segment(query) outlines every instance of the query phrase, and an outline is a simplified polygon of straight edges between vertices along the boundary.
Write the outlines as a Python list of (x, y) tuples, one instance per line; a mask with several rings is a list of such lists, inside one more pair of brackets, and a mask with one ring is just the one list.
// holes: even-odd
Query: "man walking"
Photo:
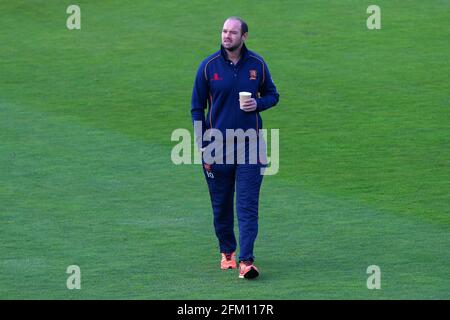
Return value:
[[(206, 58), (201, 64), (197, 72), (192, 95), (191, 113), (194, 126), (200, 123), (202, 130), (199, 134), (203, 137), (207, 129), (217, 129), (225, 136), (227, 129), (239, 129), (258, 132), (262, 127), (262, 120), (259, 113), (277, 104), (279, 96), (263, 58), (246, 48), (245, 44), (248, 34), (248, 25), (239, 17), (230, 17), (224, 23), (222, 31), (222, 40), (220, 50)], [(224, 154), (217, 156), (221, 159), (233, 159), (232, 164), (227, 161), (202, 161), (204, 174), (207, 182), (213, 210), (215, 232), (218, 239), (222, 258), (221, 269), (236, 269), (235, 253), (237, 244), (234, 232), (234, 194), (236, 190), (236, 205), (239, 233), (240, 252), (239, 257), (239, 278), (253, 279), (259, 275), (259, 270), (254, 264), (254, 244), (258, 231), (258, 205), (260, 189), (263, 175), (261, 173), (265, 163), (259, 159), (255, 163), (250, 160), (251, 139), (245, 141), (243, 152), (244, 163), (236, 160), (242, 150), (239, 146), (230, 148), (228, 144), (223, 145)], [(247, 99), (240, 104), (239, 95), (242, 91), (251, 93), (252, 98)], [(204, 151), (209, 143), (202, 139), (200, 150)], [(205, 118), (205, 108), (209, 107)], [(256, 143), (260, 135), (256, 134)]]

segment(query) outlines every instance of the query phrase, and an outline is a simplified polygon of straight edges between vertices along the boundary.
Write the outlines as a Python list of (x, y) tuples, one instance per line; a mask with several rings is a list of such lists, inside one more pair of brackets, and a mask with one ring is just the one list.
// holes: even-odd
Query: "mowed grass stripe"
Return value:
[[(2, 104), (2, 142), (2, 176), (2, 214), (6, 252), (1, 256), (7, 261), (30, 259), (36, 255), (47, 260), (47, 265), (51, 266), (61, 257), (66, 258), (45, 274), (40, 274), (40, 284), (56, 279), (58, 285), (52, 288), (64, 288), (65, 267), (71, 263), (85, 264), (85, 282), (89, 284), (89, 270), (104, 269), (97, 275), (107, 279), (102, 273), (114, 272), (120, 261), (134, 261), (135, 266), (124, 272), (131, 273), (142, 263), (149, 274), (153, 274), (163, 279), (161, 263), (172, 263), (170, 257), (178, 252), (176, 244), (171, 248), (175, 241), (182, 243), (179, 234), (184, 232), (183, 226), (197, 226), (201, 217), (193, 210), (172, 204), (179, 196), (177, 188), (181, 181), (174, 177), (167, 165), (170, 154), (151, 144), (136, 143), (126, 137), (78, 125), (69, 118), (41, 113)], [(149, 260), (131, 259), (126, 255), (146, 255)], [(195, 202), (201, 200), (194, 197), (189, 208), (195, 208)], [(13, 269), (1, 274), (9, 276)], [(21, 292), (33, 292), (32, 287)], [(163, 260), (159, 249), (165, 252)]]

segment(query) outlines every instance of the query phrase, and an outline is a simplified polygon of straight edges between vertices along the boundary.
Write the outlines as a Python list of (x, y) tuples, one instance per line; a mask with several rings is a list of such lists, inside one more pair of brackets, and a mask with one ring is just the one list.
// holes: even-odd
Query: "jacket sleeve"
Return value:
[(265, 79), (260, 90), (260, 97), (256, 98), (257, 106), (257, 111), (260, 112), (268, 109), (274, 106), (278, 103), (279, 99), (279, 95), (276, 88), (275, 83), (274, 85), (270, 72), (265, 62), (264, 67)]
[[(209, 90), (208, 83), (205, 77), (204, 72), (204, 64), (202, 63), (199, 67), (196, 76), (193, 89), (191, 103), (191, 112), (192, 122), (194, 126), (194, 132), (196, 144), (199, 148), (206, 147), (207, 143), (202, 141), (202, 137), (206, 130), (205, 111), (207, 107), (208, 94)], [(201, 131), (198, 126), (201, 122)]]

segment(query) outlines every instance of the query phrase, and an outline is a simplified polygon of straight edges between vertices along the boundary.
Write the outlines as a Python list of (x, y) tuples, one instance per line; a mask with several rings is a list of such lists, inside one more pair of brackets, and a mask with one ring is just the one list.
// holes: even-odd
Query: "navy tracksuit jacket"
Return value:
[[(193, 90), (191, 108), (192, 121), (201, 121), (203, 133), (208, 129), (212, 128), (220, 130), (225, 139), (226, 129), (253, 129), (257, 131), (262, 128), (262, 120), (259, 113), (277, 104), (279, 97), (268, 68), (262, 57), (247, 49), (244, 43), (241, 58), (235, 66), (229, 59), (223, 47), (217, 52), (209, 56), (201, 63), (197, 73)], [(212, 164), (209, 168), (205, 165), (203, 169), (207, 182), (213, 209), (215, 230), (221, 252), (230, 253), (235, 251), (237, 244), (234, 232), (234, 194), (236, 188), (236, 204), (239, 232), (239, 239), (240, 249), (239, 260), (254, 260), (253, 249), (258, 230), (258, 204), (260, 188), (262, 181), (261, 169), (263, 163), (251, 164), (247, 162), (243, 164), (230, 164), (223, 160), (223, 164)], [(251, 92), (257, 103), (257, 109), (253, 112), (245, 112), (239, 108), (239, 91)], [(204, 110), (209, 106), (206, 118)], [(210, 142), (203, 142), (204, 147)]]

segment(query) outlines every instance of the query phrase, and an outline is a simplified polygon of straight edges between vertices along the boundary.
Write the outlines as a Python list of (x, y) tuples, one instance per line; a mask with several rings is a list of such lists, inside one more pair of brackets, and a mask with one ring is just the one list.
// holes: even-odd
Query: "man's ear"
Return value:
[(248, 32), (245, 32), (242, 36), (243, 41), (246, 41), (248, 36)]

